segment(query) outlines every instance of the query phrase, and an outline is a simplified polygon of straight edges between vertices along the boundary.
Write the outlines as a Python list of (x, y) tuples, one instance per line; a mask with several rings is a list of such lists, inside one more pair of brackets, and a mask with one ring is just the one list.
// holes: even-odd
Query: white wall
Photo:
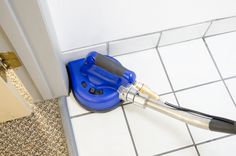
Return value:
[(157, 31), (196, 23), (218, 18), (221, 18), (236, 15), (236, 0), (180, 0), (176, 1), (172, 0), (101, 0), (97, 1), (93, 0), (48, 0), (49, 9), (58, 39), (61, 51), (66, 51), (72, 49), (91, 45), (108, 41)]

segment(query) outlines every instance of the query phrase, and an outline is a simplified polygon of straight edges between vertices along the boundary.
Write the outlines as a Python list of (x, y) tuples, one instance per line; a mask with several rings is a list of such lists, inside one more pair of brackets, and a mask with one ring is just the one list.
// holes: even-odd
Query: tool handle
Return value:
[(121, 65), (118, 61), (112, 60), (114, 59), (109, 58), (109, 56), (105, 56), (98, 53), (96, 54), (95, 63), (96, 65), (110, 72), (119, 76), (123, 76), (123, 75), (127, 69)]
[(136, 79), (136, 76), (134, 72), (125, 68), (126, 67), (122, 66), (120, 62), (114, 58), (111, 57), (97, 53), (99, 52), (93, 51), (91, 52), (90, 52), (84, 60), (83, 65), (80, 69), (81, 72), (89, 75), (93, 75), (93, 76), (103, 80), (105, 81), (109, 81), (109, 83), (116, 81), (118, 82), (113, 83), (111, 84), (118, 86), (118, 88), (121, 84), (123, 85), (129, 83), (134, 83)]

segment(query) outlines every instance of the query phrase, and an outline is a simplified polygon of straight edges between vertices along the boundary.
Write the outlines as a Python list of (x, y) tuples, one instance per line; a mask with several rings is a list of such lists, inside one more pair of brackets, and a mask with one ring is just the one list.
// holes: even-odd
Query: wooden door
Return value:
[[(1, 61), (0, 64), (0, 123), (3, 122), (22, 117), (26, 116), (31, 114), (31, 111), (29, 103), (23, 98), (18, 90), (14, 87), (13, 83), (9, 80), (9, 76), (7, 77), (5, 73), (5, 71), (1, 65)], [(9, 51), (14, 51), (14, 49), (3, 31), (0, 25), (0, 53), (1, 53)], [(28, 77), (27, 73), (25, 71), (23, 66), (14, 69), (14, 72), (11, 73), (17, 73), (13, 76), (21, 75), (19, 80), (19, 82), (21, 78), (24, 78), (25, 84), (26, 82), (28, 86), (32, 86), (31, 83), (32, 83)], [(30, 90), (34, 93), (35, 93), (33, 89)], [(37, 94), (32, 94), (35, 95)]]
[(14, 86), (9, 82), (7, 82), (0, 77), (0, 122), (3, 122), (14, 119), (30, 115), (31, 114), (31, 110), (29, 104), (24, 99), (18, 92)]

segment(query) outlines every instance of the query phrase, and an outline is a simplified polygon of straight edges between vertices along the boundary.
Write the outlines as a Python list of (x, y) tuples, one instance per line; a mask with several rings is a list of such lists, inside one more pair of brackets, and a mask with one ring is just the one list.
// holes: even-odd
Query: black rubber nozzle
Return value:
[(232, 123), (230, 123), (214, 119), (212, 119), (209, 124), (209, 129), (213, 131), (228, 133), (232, 134), (236, 134), (236, 121), (232, 121)]

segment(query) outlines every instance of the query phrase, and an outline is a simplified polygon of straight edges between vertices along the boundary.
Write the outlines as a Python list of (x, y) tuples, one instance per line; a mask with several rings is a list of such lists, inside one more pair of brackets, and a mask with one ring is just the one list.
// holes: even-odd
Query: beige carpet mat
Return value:
[(68, 155), (68, 153), (60, 115), (59, 108), (58, 100), (56, 99), (49, 100), (32, 104), (32, 100), (28, 93), (25, 89), (22, 84), (16, 76), (13, 71), (8, 71), (7, 75), (9, 82), (10, 80), (19, 91), (24, 98), (31, 102), (31, 105), (33, 109), (33, 113), (28, 117), (26, 117), (3, 123), (0, 124), (0, 156), (64, 156)]

